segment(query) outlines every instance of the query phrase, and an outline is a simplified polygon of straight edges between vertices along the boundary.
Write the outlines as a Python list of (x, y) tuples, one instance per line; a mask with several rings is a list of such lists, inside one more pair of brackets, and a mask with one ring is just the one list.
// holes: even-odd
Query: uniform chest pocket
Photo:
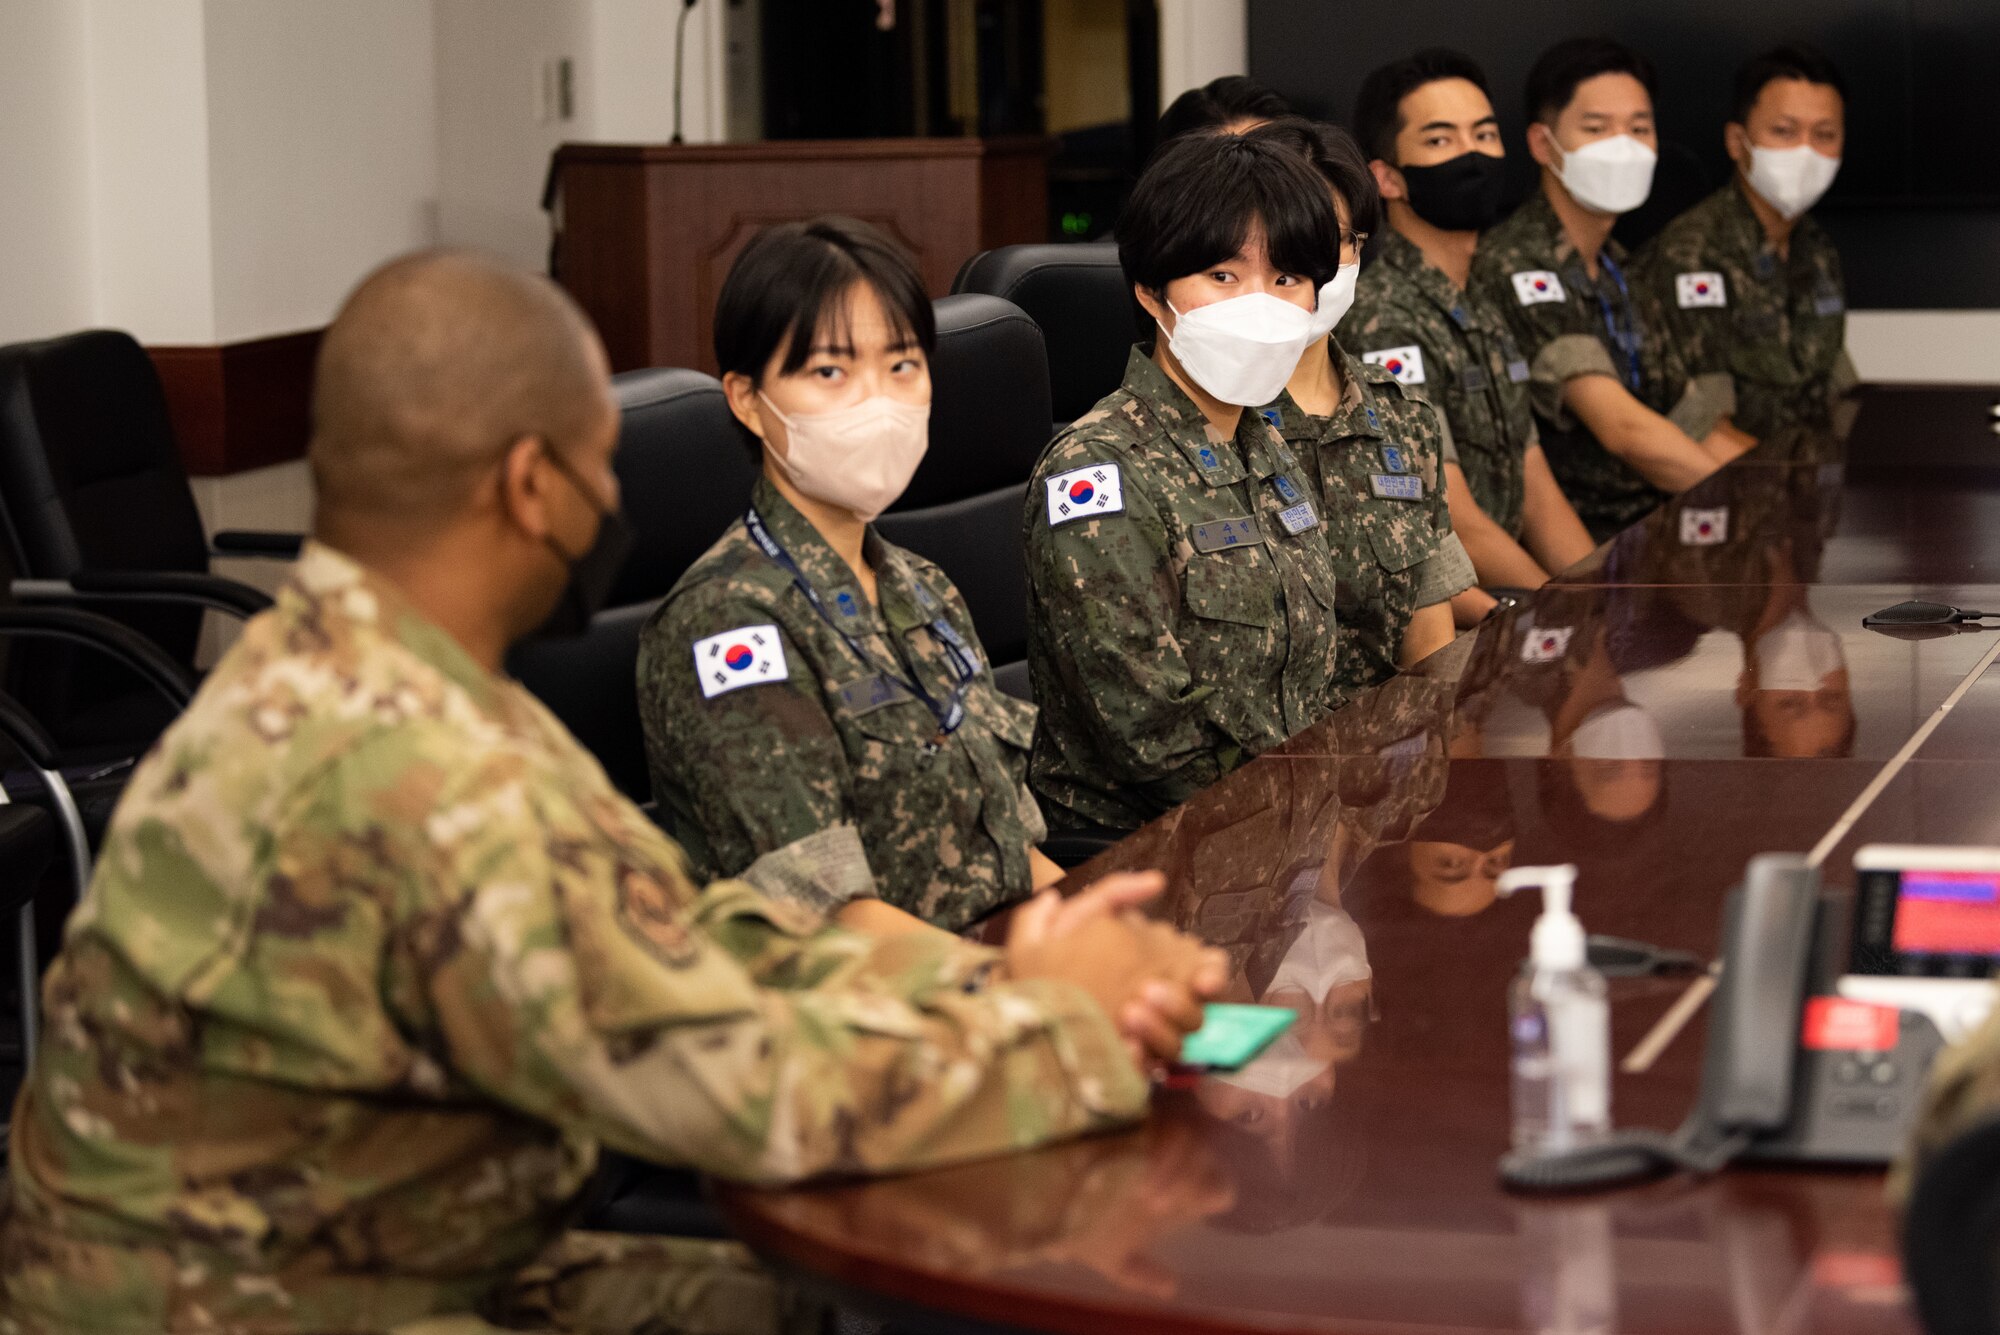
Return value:
[(1184, 599), (1187, 610), (1197, 618), (1271, 630), (1281, 623), (1276, 571), (1270, 558), (1256, 547), (1196, 554), (1189, 562), (1183, 577)]
[(1034, 728), (1037, 715), (1035, 706), (1007, 695), (990, 684), (975, 688), (973, 713), (976, 721), (1006, 746), (1024, 752), (1032, 749)]
[(1421, 502), (1384, 500), (1376, 503), (1381, 514), (1380, 521), (1369, 526), (1369, 539), (1376, 563), (1381, 569), (1393, 575), (1401, 575), (1418, 565), (1436, 551), (1436, 538), (1428, 507)]
[(838, 718), (866, 738), (898, 747), (920, 747), (933, 740), (938, 730), (936, 721), (928, 707), (900, 683), (885, 674), (860, 678), (838, 687), (833, 696), (833, 708)]

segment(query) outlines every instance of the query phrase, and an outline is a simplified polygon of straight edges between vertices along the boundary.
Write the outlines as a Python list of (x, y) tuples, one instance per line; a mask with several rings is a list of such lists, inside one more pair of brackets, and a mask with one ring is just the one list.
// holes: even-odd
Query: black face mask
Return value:
[[(568, 567), (569, 577), (555, 608), (531, 636), (538, 639), (573, 637), (585, 633), (596, 613), (606, 605), (614, 583), (634, 543), (634, 531), (620, 510), (598, 510), (600, 522), (594, 542), (582, 555), (572, 557), (551, 537), (543, 538), (547, 546)], [(554, 453), (549, 454), (552, 463), (597, 509), (594, 495)]]
[(1426, 166), (1405, 166), (1400, 169), (1405, 179), (1409, 206), (1422, 220), (1446, 232), (1483, 231), (1500, 220), (1505, 186), (1505, 159), (1474, 150), (1442, 163)]

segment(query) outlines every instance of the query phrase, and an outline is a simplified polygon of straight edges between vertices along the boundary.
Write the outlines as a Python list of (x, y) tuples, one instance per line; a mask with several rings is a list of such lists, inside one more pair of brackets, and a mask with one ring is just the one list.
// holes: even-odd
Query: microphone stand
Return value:
[(684, 143), (682, 130), (683, 116), (683, 85), (685, 33), (688, 19), (699, 0), (683, 0), (683, 5), (677, 20), (673, 98), (674, 102), (674, 123), (671, 143), (678, 146)]

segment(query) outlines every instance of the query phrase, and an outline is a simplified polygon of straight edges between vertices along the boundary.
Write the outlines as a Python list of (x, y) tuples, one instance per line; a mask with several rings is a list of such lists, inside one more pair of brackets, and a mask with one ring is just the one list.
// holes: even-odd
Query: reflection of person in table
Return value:
[(1407, 892), (1413, 904), (1440, 917), (1460, 917), (1482, 912), (1497, 899), (1497, 878), (1512, 866), (1516, 829), (1503, 765), (1499, 762), (1461, 761), (1453, 766), (1444, 801), (1415, 831), (1409, 843), (1389, 851), (1390, 876), (1407, 871)]

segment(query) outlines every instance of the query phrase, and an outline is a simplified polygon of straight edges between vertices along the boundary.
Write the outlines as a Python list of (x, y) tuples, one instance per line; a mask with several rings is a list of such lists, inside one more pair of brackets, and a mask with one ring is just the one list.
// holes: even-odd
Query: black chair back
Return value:
[(613, 588), (611, 603), (578, 638), (527, 641), (510, 653), (508, 670), (542, 701), (598, 759), (619, 790), (641, 804), (650, 801), (651, 791), (635, 689), (639, 634), (648, 616), (677, 580), (746, 508), (756, 470), (739, 441), (721, 386), (714, 378), (693, 370), (646, 369), (614, 376), (614, 391), (621, 411), (620, 440), (614, 466), (620, 480), (623, 509), (635, 530), (635, 545)]
[[(208, 572), (208, 545), (151, 359), (129, 334), (111, 330), (95, 330), (0, 348), (0, 523), (17, 577), (66, 580), (84, 571)], [(10, 662), (9, 686), (64, 742), (82, 746), (151, 733), (161, 724), (150, 700), (132, 695), (129, 678), (66, 648), (39, 647)], [(179, 663), (192, 666), (201, 624), (198, 606), (116, 604), (116, 618), (153, 640)]]
[(1128, 354), (1136, 338), (1134, 301), (1119, 264), (1115, 242), (1015, 245), (984, 252), (967, 261), (954, 280), (953, 293), (984, 293), (1002, 298), (1021, 308), (1043, 331), (1054, 421), (1058, 430), (1082, 416), (1121, 384)]

